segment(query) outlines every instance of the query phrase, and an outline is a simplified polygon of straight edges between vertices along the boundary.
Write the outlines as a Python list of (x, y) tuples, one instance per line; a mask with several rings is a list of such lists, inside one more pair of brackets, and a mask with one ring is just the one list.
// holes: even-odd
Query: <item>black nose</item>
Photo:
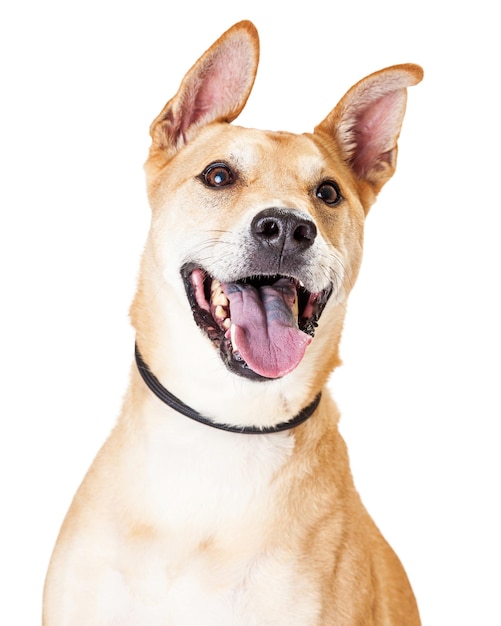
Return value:
[(262, 211), (255, 216), (251, 223), (251, 232), (253, 237), (264, 246), (291, 253), (303, 251), (312, 245), (317, 235), (317, 229), (314, 222), (305, 213), (292, 209), (270, 208)]

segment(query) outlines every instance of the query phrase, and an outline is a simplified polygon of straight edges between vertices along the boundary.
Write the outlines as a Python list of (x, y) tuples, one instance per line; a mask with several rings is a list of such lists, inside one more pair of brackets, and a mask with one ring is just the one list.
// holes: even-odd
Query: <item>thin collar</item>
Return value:
[(143, 380), (152, 392), (162, 401), (169, 406), (185, 416), (198, 422), (218, 429), (241, 434), (267, 434), (279, 432), (291, 429), (305, 422), (315, 411), (319, 404), (321, 397), (321, 392), (316, 396), (312, 402), (303, 409), (291, 420), (267, 427), (247, 426), (239, 427), (213, 421), (205, 417), (181, 401), (164, 387), (154, 375), (143, 360), (136, 344), (135, 349), (135, 357), (137, 366)]

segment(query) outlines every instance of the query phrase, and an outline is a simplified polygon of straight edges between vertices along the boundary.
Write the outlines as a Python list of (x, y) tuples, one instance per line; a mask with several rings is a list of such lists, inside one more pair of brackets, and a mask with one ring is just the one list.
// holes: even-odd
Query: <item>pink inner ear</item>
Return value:
[(188, 128), (202, 118), (206, 113), (212, 109), (216, 100), (213, 90), (212, 83), (218, 83), (210, 77), (204, 79), (204, 81), (197, 81), (192, 85), (184, 100), (181, 117), (181, 131), (184, 137)]
[(403, 90), (391, 92), (358, 111), (353, 129), (356, 146), (353, 156), (352, 166), (359, 176), (365, 176), (382, 161), (391, 162), (399, 131), (403, 109), (402, 104), (405, 97)]
[(244, 104), (253, 81), (254, 73), (254, 61), (249, 59), (254, 55), (246, 41), (242, 42), (236, 41), (223, 46), (212, 55), (194, 78), (184, 99), (182, 117), (182, 129), (183, 135), (189, 127), (206, 117), (208, 121), (216, 120), (227, 121), (234, 119)]

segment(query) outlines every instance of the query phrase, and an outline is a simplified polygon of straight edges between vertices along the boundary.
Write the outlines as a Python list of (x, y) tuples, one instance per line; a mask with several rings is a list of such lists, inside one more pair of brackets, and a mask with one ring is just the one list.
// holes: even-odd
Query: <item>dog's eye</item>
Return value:
[(232, 171), (229, 166), (224, 163), (218, 162), (217, 163), (213, 163), (206, 167), (200, 176), (203, 182), (209, 186), (218, 188), (230, 185), (234, 182), (234, 176)]
[(316, 196), (320, 199), (327, 204), (331, 206), (338, 204), (342, 199), (342, 198), (338, 184), (333, 181), (328, 180), (321, 183), (318, 187), (316, 191)]

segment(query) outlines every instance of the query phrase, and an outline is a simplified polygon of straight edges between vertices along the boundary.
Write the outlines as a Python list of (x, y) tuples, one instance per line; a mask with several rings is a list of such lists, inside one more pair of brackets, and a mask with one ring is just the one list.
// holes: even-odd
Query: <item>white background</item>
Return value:
[(342, 350), (345, 365), (333, 376), (331, 387), (343, 413), (342, 430), (348, 442), (355, 479), (369, 510), (405, 564), (427, 626), (500, 626), (500, 398), (499, 211), (499, 34), (495, 3), (407, 2), (325, 2), (241, 3), (86, 0), (4, 3), (0, 17), (0, 162), (1, 380), (0, 409), (2, 623), (23, 626), (39, 623), (43, 579), (57, 531), (76, 487), (117, 417), (127, 382), (134, 338), (127, 317), (149, 219), (142, 168), (149, 144), (148, 127), (194, 61), (230, 24), (250, 17), (261, 32), (261, 64), (253, 94), (238, 124), (279, 130), (311, 131), (356, 80), (384, 66), (411, 61), (425, 66), (425, 81), (410, 90), (396, 176), (383, 191), (368, 219), (364, 267), (351, 299)]

